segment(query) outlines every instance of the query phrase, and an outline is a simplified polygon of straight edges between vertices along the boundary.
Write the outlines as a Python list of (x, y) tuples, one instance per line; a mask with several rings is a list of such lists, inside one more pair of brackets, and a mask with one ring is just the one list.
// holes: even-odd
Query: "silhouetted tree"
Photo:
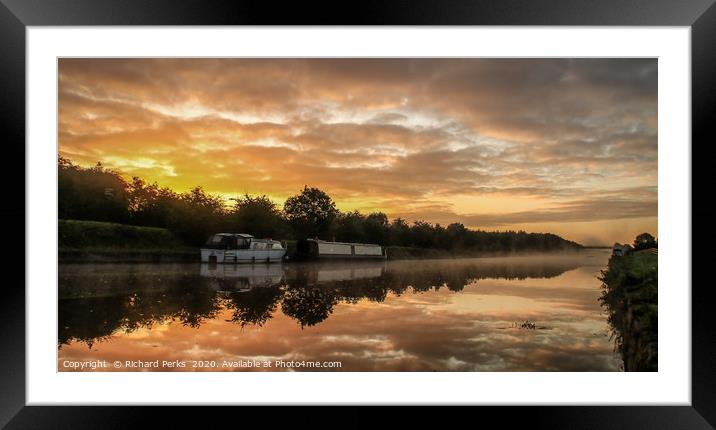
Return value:
[(389, 221), (387, 215), (381, 212), (370, 213), (365, 219), (364, 238), (365, 242), (380, 244), (385, 244), (388, 236)]
[(657, 242), (654, 236), (648, 233), (643, 233), (636, 236), (633, 244), (634, 250), (648, 249), (657, 247)]
[(118, 222), (128, 222), (128, 201), (127, 184), (118, 172), (105, 168), (98, 162), (94, 168), (83, 168), (74, 164), (66, 158), (59, 157), (58, 164), (58, 214), (60, 219), (73, 219)]
[(365, 217), (357, 211), (354, 211), (346, 213), (340, 213), (335, 220), (335, 232), (336, 240), (346, 242), (360, 242), (364, 239), (365, 233), (364, 234)]
[(410, 227), (403, 218), (395, 218), (389, 227), (389, 242), (391, 245), (404, 246), (408, 246), (410, 243)]
[(196, 187), (188, 192), (179, 195), (178, 204), (171, 214), (168, 224), (169, 228), (189, 243), (193, 245), (202, 245), (210, 235), (226, 228), (226, 212), (223, 202), (220, 197), (210, 195), (205, 192), (202, 187)]
[(273, 201), (264, 195), (257, 197), (252, 197), (247, 194), (245, 196), (237, 199), (234, 209), (230, 215), (230, 225), (233, 231), (249, 233), (257, 237), (269, 237), (276, 238), (285, 236), (288, 232), (281, 212)]
[(338, 213), (334, 201), (324, 192), (316, 188), (309, 188), (306, 185), (300, 194), (289, 198), (284, 205), (284, 212), (288, 220), (294, 228), (297, 238), (316, 237), (322, 237), (328, 239), (330, 235), (332, 224)]
[(131, 221), (137, 225), (161, 227), (166, 228), (173, 212), (180, 203), (180, 195), (165, 187), (161, 189), (156, 183), (148, 184), (139, 177), (133, 177), (132, 182), (128, 184), (129, 207), (129, 213)]

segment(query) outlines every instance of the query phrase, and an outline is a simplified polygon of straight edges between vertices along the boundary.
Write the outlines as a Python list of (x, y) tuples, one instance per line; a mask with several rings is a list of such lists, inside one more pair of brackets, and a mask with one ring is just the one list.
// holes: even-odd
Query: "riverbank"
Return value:
[(600, 279), (603, 283), (600, 301), (607, 311), (609, 324), (612, 328), (617, 350), (622, 356), (625, 371), (658, 371), (658, 255), (650, 252), (641, 252), (619, 257), (611, 257), (607, 269), (602, 271)]
[(82, 249), (60, 248), (58, 254), (58, 261), (61, 263), (120, 263), (124, 262), (131, 263), (167, 263), (190, 262), (200, 262), (200, 257), (199, 250), (195, 249), (184, 250), (172, 249), (149, 249), (133, 250), (106, 248), (86, 248)]
[[(95, 263), (144, 262), (150, 263), (163, 262), (200, 262), (200, 249), (184, 243), (168, 229), (151, 227), (144, 227), (105, 222), (74, 220), (58, 220), (58, 258), (60, 263)], [(535, 252), (495, 253), (461, 251), (457, 252), (439, 249), (393, 246), (385, 246), (387, 260), (446, 259), (480, 257), (492, 257), (529, 254)], [(296, 240), (286, 240), (287, 260), (294, 260), (296, 253)], [(560, 250), (554, 250), (555, 254)]]
[[(107, 248), (86, 247), (88, 248), (60, 248), (58, 254), (58, 262), (63, 263), (166, 263), (200, 262), (200, 254), (199, 249), (190, 248), (184, 249), (161, 248), (157, 249), (142, 249), (130, 250), (123, 248), (105, 247)], [(387, 261), (410, 260), (454, 259), (463, 258), (482, 258), (512, 256), (526, 256), (534, 253), (494, 254), (455, 254), (440, 250), (400, 247), (386, 247)], [(289, 243), (287, 255), (287, 260), (292, 262), (294, 253)]]
[(69, 263), (80, 262), (188, 262), (200, 260), (198, 249), (186, 245), (167, 229), (151, 227), (144, 227), (104, 222), (76, 220), (58, 220), (58, 256), (59, 262)]

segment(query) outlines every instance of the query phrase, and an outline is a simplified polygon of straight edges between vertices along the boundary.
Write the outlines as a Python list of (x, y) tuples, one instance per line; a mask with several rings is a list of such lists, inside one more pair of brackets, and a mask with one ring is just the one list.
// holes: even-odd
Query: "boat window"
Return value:
[(226, 237), (221, 235), (212, 235), (207, 241), (205, 246), (212, 249), (219, 249), (223, 248), (226, 240)]
[(237, 237), (236, 240), (237, 245), (237, 249), (248, 249), (249, 247), (249, 240), (245, 238), (239, 237)]

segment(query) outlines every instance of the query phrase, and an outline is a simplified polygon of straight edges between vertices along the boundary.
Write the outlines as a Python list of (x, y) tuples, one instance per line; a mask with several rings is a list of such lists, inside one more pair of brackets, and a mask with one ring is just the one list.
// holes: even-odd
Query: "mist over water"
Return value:
[[(607, 263), (609, 250), (587, 250), (579, 253), (444, 260), (254, 265), (149, 264), (60, 264), (59, 274), (58, 370), (78, 370), (62, 366), (68, 360), (214, 361), (235, 360), (340, 361), (339, 369), (289, 369), (294, 370), (365, 371), (617, 371), (620, 366), (599, 301), (600, 283), (596, 276)], [(246, 368), (188, 368), (152, 370), (290, 370)], [(96, 370), (143, 370), (147, 369), (115, 369), (111, 367)]]

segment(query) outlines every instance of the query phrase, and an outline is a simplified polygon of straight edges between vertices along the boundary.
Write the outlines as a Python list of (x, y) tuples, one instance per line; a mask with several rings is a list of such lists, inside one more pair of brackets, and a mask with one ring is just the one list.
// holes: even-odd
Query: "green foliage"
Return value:
[(142, 227), (114, 223), (78, 220), (58, 220), (58, 244), (61, 249), (113, 248), (140, 249), (181, 248), (182, 244), (171, 232), (164, 228)]
[(608, 313), (608, 322), (612, 328), (616, 343), (616, 347), (622, 356), (626, 371), (658, 371), (657, 353), (658, 347), (658, 256), (650, 253), (635, 253), (624, 256), (614, 256), (610, 259), (607, 269), (602, 271), (599, 279), (603, 282), (600, 302)]

